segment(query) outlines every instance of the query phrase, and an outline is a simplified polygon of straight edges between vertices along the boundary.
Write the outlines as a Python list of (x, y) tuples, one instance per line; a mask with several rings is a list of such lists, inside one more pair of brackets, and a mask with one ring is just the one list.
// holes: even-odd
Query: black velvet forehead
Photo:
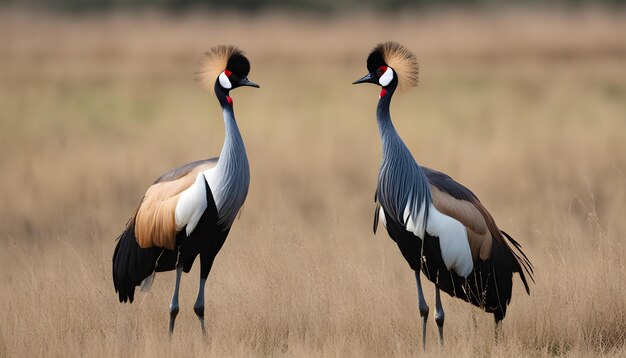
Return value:
[(377, 46), (369, 55), (367, 61), (367, 67), (369, 72), (374, 72), (381, 66), (387, 66), (387, 65), (384, 60), (382, 51)]
[(250, 70), (250, 64), (247, 58), (241, 54), (237, 53), (231, 55), (227, 63), (226, 69), (227, 69), (238, 76), (243, 77), (247, 76)]

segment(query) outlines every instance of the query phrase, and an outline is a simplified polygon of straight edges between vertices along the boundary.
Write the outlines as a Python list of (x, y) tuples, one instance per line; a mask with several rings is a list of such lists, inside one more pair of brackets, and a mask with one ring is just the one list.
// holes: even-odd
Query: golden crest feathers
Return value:
[(201, 61), (197, 75), (197, 79), (202, 85), (204, 87), (213, 91), (214, 89), (215, 82), (222, 71), (226, 69), (229, 59), (234, 55), (243, 55), (243, 51), (234, 46), (228, 45), (220, 45), (212, 48), (205, 53)]
[(398, 89), (402, 91), (407, 90), (417, 85), (419, 76), (419, 65), (416, 57), (412, 52), (402, 45), (396, 42), (388, 41), (377, 45), (376, 49), (381, 52), (385, 63), (395, 71), (398, 79)]

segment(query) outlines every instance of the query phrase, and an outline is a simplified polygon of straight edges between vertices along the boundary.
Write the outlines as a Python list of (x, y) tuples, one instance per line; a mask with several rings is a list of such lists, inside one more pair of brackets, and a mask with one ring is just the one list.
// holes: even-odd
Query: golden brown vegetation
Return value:
[[(502, 227), (522, 243), (537, 269), (537, 281), (528, 297), (517, 280), (501, 342), (494, 343), (492, 317), (446, 295), (446, 346), (438, 347), (434, 321), (429, 321), (427, 356), (623, 356), (626, 352), (626, 174), (626, 16), (587, 12), (564, 15), (555, 13), (441, 14), (376, 18), (366, 15), (325, 19), (270, 14), (259, 17), (223, 16), (174, 18), (153, 14), (68, 18), (11, 12), (0, 15), (0, 283), (0, 356), (171, 356), (185, 354), (227, 356), (405, 356), (421, 354), (419, 317), (412, 272), (386, 233), (372, 234), (373, 199), (380, 149), (374, 114), (378, 90), (373, 87), (352, 87), (349, 83), (365, 73), (365, 57), (375, 43), (393, 38), (415, 51), (421, 64), (420, 87), (394, 99), (393, 115), (398, 129), (420, 163), (447, 172), (476, 192)], [(207, 286), (208, 339), (203, 340), (192, 307), (198, 280), (197, 267), (183, 278), (178, 330), (170, 342), (167, 338), (167, 309), (175, 275), (159, 274), (150, 292), (131, 305), (118, 303), (111, 280), (110, 261), (116, 238), (147, 186), (161, 173), (182, 163), (219, 154), (224, 128), (216, 100), (192, 81), (197, 62), (207, 47), (232, 42), (246, 51), (252, 63), (251, 79), (261, 84), (261, 90), (241, 89), (233, 94), (238, 119), (250, 157), (252, 182), (246, 206), (217, 260)], [(428, 303), (433, 307), (433, 286), (425, 283)]]

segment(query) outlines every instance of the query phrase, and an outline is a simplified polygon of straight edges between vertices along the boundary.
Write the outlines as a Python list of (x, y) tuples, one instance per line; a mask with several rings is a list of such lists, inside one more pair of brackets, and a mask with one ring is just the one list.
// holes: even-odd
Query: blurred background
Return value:
[[(395, 95), (391, 113), (398, 130), (419, 163), (445, 172), (474, 191), (502, 227), (522, 244), (537, 270), (537, 281), (527, 297), (517, 278), (501, 341), (494, 342), (492, 317), (446, 295), (446, 346), (438, 347), (435, 324), (430, 320), (426, 356), (623, 356), (626, 352), (626, 176), (626, 13), (623, 1), (383, 1), (243, 0), (223, 1), (14, 1), (0, 0), (0, 222), (0, 356), (167, 356), (184, 354), (226, 356), (400, 356), (421, 354), (421, 329), (412, 272), (386, 233), (372, 234), (373, 200), (381, 149), (375, 119), (377, 88), (349, 84), (366, 73), (365, 58), (376, 43), (394, 39), (415, 52), (420, 63), (420, 84), (413, 91)], [(202, 339), (192, 307), (197, 288), (198, 268), (183, 277), (178, 331), (171, 341), (166, 340), (169, 301), (175, 274), (158, 274), (151, 291), (131, 305), (118, 303), (111, 279), (111, 259), (116, 239), (148, 186), (163, 172), (184, 163), (218, 155), (223, 141), (224, 126), (217, 100), (194, 81), (198, 63), (206, 49), (218, 44), (236, 44), (246, 52), (252, 64), (250, 76), (262, 89), (241, 88), (231, 94), (251, 165), (251, 186), (247, 202), (214, 266), (206, 288), (209, 337)], [(425, 283), (428, 303), (434, 308), (433, 285)]]
[(568, 10), (584, 8), (591, 6), (616, 9), (624, 7), (624, 0), (546, 0), (542, 1), (536, 0), (525, 1), (519, 0), (441, 0), (437, 1), (417, 0), (334, 0), (238, 0), (226, 1), (204, 0), (88, 0), (28, 0), (24, 1), (10, 0), (1, 0), (1, 4), (22, 6), (69, 12), (140, 9), (157, 9), (170, 12), (183, 11), (194, 9), (206, 11), (213, 10), (234, 10), (239, 12), (252, 13), (264, 10), (284, 10), (313, 13), (326, 13), (349, 12), (356, 10), (381, 10), (393, 13), (406, 10), (447, 9), (459, 8), (484, 10), (504, 7), (519, 6), (535, 9), (543, 9), (550, 7)]

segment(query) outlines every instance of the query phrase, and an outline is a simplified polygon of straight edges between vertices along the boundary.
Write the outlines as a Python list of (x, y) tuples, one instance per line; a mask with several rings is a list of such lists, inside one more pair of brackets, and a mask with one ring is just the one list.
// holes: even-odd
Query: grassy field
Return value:
[[(446, 172), (476, 192), (502, 227), (521, 243), (536, 267), (536, 283), (528, 297), (517, 278), (501, 341), (494, 342), (493, 317), (445, 295), (446, 346), (438, 346), (434, 320), (429, 321), (426, 356), (626, 356), (626, 14), (505, 12), (482, 15), (457, 13), (379, 17), (365, 14), (327, 19), (271, 14), (254, 17), (231, 15), (169, 17), (157, 14), (115, 15), (74, 18), (6, 11), (0, 15), (0, 298), (0, 356), (179, 356), (183, 354), (223, 356), (422, 356), (420, 324), (413, 274), (386, 233), (372, 234), (373, 198), (381, 148), (374, 118), (378, 89), (349, 84), (365, 73), (365, 57), (376, 42), (393, 38), (416, 52), (421, 64), (420, 87), (394, 99), (392, 114), (397, 128), (420, 163)], [(197, 63), (205, 49), (220, 43), (234, 43), (245, 49), (252, 63), (250, 78), (263, 88), (233, 91), (236, 115), (249, 153), (252, 181), (247, 203), (218, 258), (206, 286), (208, 337), (203, 339), (192, 308), (197, 288), (198, 266), (183, 277), (180, 314), (174, 339), (167, 339), (168, 305), (175, 278), (173, 273), (158, 274), (151, 291), (131, 305), (118, 303), (111, 279), (111, 258), (116, 238), (149, 183), (175, 165), (219, 154), (223, 139), (223, 124), (217, 101), (193, 81)], [(434, 307), (434, 289), (428, 282), (425, 286), (429, 306)]]

